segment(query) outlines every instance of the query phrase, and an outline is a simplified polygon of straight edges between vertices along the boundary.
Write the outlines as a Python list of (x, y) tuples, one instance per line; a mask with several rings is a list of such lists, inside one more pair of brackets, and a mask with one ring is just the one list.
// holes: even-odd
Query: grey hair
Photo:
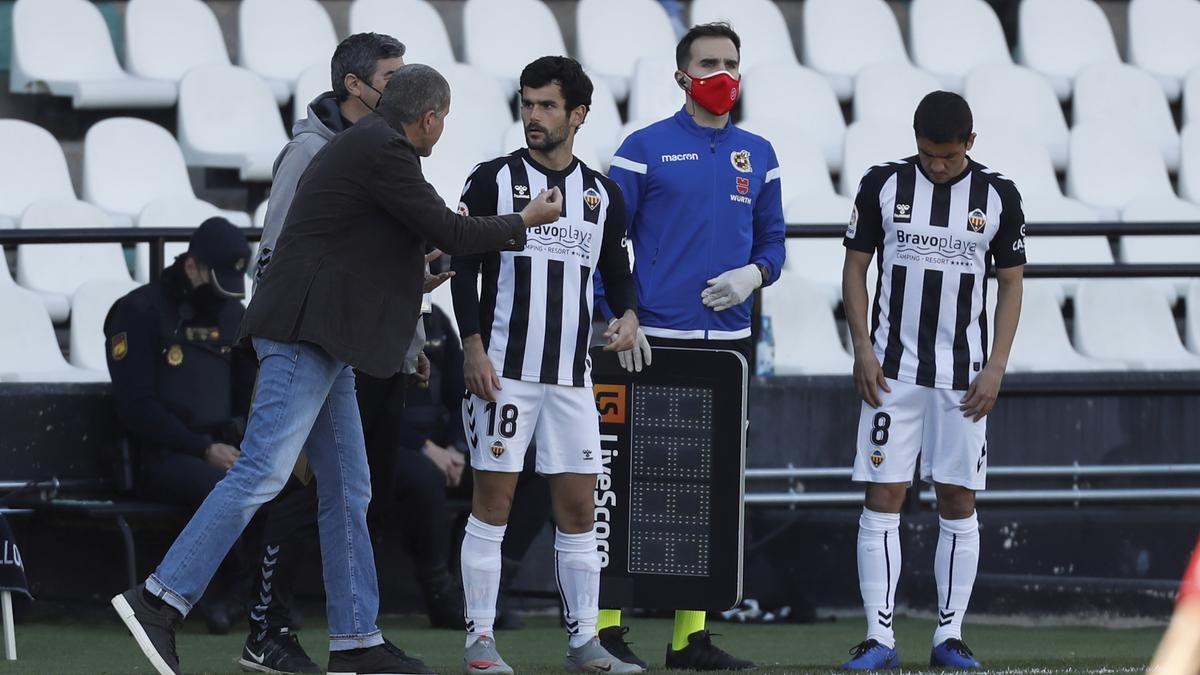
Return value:
[(441, 113), (447, 110), (450, 102), (450, 87), (445, 78), (434, 68), (423, 64), (409, 64), (395, 71), (388, 83), (378, 110), (392, 126), (415, 122), (424, 114), (431, 111)]

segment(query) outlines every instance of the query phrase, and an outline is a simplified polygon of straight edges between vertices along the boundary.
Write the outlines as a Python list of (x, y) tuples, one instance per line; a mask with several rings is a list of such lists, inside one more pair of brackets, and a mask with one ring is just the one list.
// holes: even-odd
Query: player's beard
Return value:
[(543, 152), (548, 152), (553, 150), (566, 141), (569, 131), (569, 125), (564, 125), (556, 129), (547, 128), (540, 126), (536, 129), (542, 132), (542, 138), (535, 143), (529, 136), (529, 126), (526, 127), (525, 132), (526, 143), (529, 148)]

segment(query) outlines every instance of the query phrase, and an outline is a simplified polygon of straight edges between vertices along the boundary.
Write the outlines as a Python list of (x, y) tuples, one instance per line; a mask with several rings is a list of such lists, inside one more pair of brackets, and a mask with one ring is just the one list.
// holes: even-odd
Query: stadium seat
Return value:
[(472, 162), (500, 154), (503, 139), (513, 120), (507, 94), (496, 79), (483, 70), (467, 65), (454, 63), (441, 66), (439, 70), (449, 83), (451, 90), (450, 112), (445, 123), (445, 130), (432, 157), (422, 162), (439, 161), (438, 156), (450, 152), (465, 153)]
[(577, 141), (583, 141), (594, 148), (600, 161), (599, 165), (588, 165), (606, 172), (612, 156), (615, 152), (622, 124), (619, 110), (613, 93), (609, 87), (606, 79), (590, 73), (594, 88), (592, 100), (585, 123), (577, 132)]
[[(611, 153), (606, 160), (585, 136), (578, 135), (575, 140), (573, 151), (575, 157), (591, 168), (601, 171), (606, 169), (611, 158)], [(516, 120), (509, 128), (505, 136), (502, 153), (508, 153), (526, 146), (523, 123), (521, 120)], [(461, 177), (465, 180), (467, 173)], [(447, 202), (453, 205), (458, 202)]]
[[(22, 244), (17, 247), (17, 283), (41, 296), (52, 319), (56, 322), (66, 321), (70, 313), (70, 297), (80, 285), (92, 279), (130, 280), (129, 274), (121, 244), (117, 243), (93, 244)], [(34, 203), (26, 211), (19, 226), (21, 229), (110, 228), (112, 223), (98, 207), (74, 199), (48, 198)]]
[(637, 63), (631, 84), (628, 105), (628, 119), (633, 120), (647, 119), (656, 121), (673, 115), (682, 107), (685, 95), (672, 77), (676, 68), (674, 58), (641, 58)]
[(96, 382), (106, 380), (108, 376), (72, 366), (67, 363), (59, 349), (56, 334), (44, 307), (37, 294), (19, 287), (0, 285), (0, 315), (6, 318), (6, 330), (0, 331), (0, 382)]
[[(165, 197), (196, 199), (178, 143), (168, 131), (151, 122), (137, 118), (122, 117), (103, 120), (93, 125), (85, 135), (83, 165), (83, 198), (110, 214), (133, 221), (150, 201)], [(237, 226), (249, 226), (250, 220), (246, 212), (226, 211), (222, 214)]]
[(1194, 203), (1200, 204), (1200, 121), (1186, 125), (1181, 134), (1181, 159), (1178, 177), (1179, 195)]
[(860, 181), (868, 169), (875, 165), (903, 159), (917, 154), (912, 124), (896, 121), (868, 120), (854, 122), (847, 129), (844, 152), (843, 168), (840, 177), (840, 193), (854, 199)]
[(1200, 370), (1200, 357), (1184, 350), (1168, 300), (1150, 283), (1144, 280), (1116, 279), (1089, 279), (1081, 281), (1075, 301), (1075, 343), (1081, 353), (1094, 358), (1121, 361), (1134, 370)]
[(1063, 197), (1048, 151), (1036, 139), (1027, 135), (1024, 128), (1011, 126), (1007, 121), (994, 121), (989, 119), (977, 125), (976, 140), (968, 155), (973, 159), (1009, 178), (1014, 182), (1023, 198), (1051, 196)]
[[(1000, 21), (991, 7), (983, 0), (914, 0), (909, 10), (909, 37), (913, 60), (919, 67), (936, 75), (945, 89), (961, 93), (964, 86), (964, 79), (974, 67), (987, 64), (1011, 64), (1012, 60)], [(944, 43), (946, 35), (957, 34), (963, 38), (955, 42), (955, 49), (946, 49)]]
[(475, 153), (465, 147), (454, 153), (439, 150), (430, 157), (422, 159), (422, 172), (426, 180), (433, 186), (448, 208), (456, 209), (461, 200), (462, 193), (467, 179), (474, 167), (480, 163), (492, 159), (501, 154), (500, 151), (489, 156)]
[(1019, 34), (1018, 57), (1020, 62), (1048, 78), (1060, 100), (1067, 100), (1071, 96), (1074, 78), (1081, 69), (1093, 63), (1118, 63), (1120, 58), (1111, 28), (1102, 8), (1092, 0), (1022, 0), (1018, 14)]
[(73, 108), (159, 108), (172, 106), (178, 97), (175, 83), (134, 77), (120, 68), (104, 17), (97, 7), (86, 0), (18, 0), (12, 10), (12, 36), (10, 92), (20, 94), (48, 93), (57, 96), (71, 96)]
[(1176, 199), (1161, 153), (1153, 140), (1134, 130), (1110, 124), (1076, 124), (1071, 133), (1069, 164), (1067, 174), (1067, 195), (1090, 205), (1104, 219), (1114, 220), (1128, 203), (1139, 197), (1154, 197), (1168, 201)]
[(848, 375), (852, 373), (853, 360), (842, 345), (837, 324), (824, 295), (819, 288), (793, 271), (785, 270), (779, 279), (763, 293), (763, 314), (770, 317), (775, 338), (775, 375)]
[[(760, 119), (747, 119), (738, 124), (740, 128), (763, 137), (771, 143), (779, 164), (783, 205), (788, 205), (794, 200), (803, 196), (835, 195), (824, 153), (820, 146), (806, 136), (801, 122), (774, 118)], [(841, 222), (849, 216), (848, 209), (833, 221), (807, 221), (812, 222)]]
[(456, 61), (446, 27), (433, 4), (424, 0), (354, 0), (350, 7), (349, 18), (350, 33), (374, 32), (389, 35), (401, 41), (406, 47), (405, 62), (424, 63), (436, 66)]
[(131, 73), (140, 77), (178, 83), (189, 69), (199, 65), (212, 64), (230, 64), (229, 56), (221, 30), (215, 16), (206, 3), (199, 0), (130, 0), (125, 11), (125, 47), (126, 63)]
[(736, 3), (725, 0), (692, 0), (690, 11), (691, 25), (721, 21), (728, 22), (738, 34), (743, 46), (739, 70), (744, 76), (764, 64), (777, 63), (798, 63), (797, 55), (788, 28), (788, 23), (773, 0), (740, 0)]
[[(1127, 369), (1124, 363), (1116, 361), (1092, 359), (1079, 354), (1071, 344), (1061, 310), (1060, 300), (1052, 287), (1028, 280), (1024, 283), (1019, 323), (1007, 364), (1007, 372), (1051, 372), (1118, 371)], [(997, 300), (997, 288), (995, 282), (989, 282), (987, 301), (990, 326), (995, 326), (995, 308)]]
[(826, 80), (818, 73), (793, 62), (775, 62), (760, 66), (751, 74), (744, 76), (742, 103), (742, 117), (766, 123), (769, 119), (773, 129), (775, 120), (785, 120), (789, 129), (800, 133), (802, 138), (818, 145), (822, 150), (828, 169), (832, 171), (840, 170), (846, 126), (837, 98)]
[(188, 72), (181, 83), (177, 125), (179, 143), (189, 166), (236, 169), (243, 181), (267, 181), (271, 180), (273, 161), (288, 139), (279, 110), (266, 83), (250, 71), (232, 66), (209, 65), (197, 67)]
[(970, 104), (978, 128), (983, 120), (1002, 120), (1007, 124), (1017, 128), (1046, 147), (1055, 169), (1065, 170), (1068, 156), (1069, 130), (1062, 108), (1049, 81), (1037, 72), (1022, 66), (993, 64), (977, 66), (966, 76), (965, 97)]
[(1139, 130), (1152, 139), (1161, 150), (1168, 169), (1172, 171), (1179, 169), (1180, 155), (1180, 140), (1169, 105), (1158, 84), (1148, 73), (1132, 66), (1121, 64), (1098, 63), (1083, 68), (1076, 77), (1073, 105), (1073, 124), (1097, 123), (1111, 124)]
[(96, 372), (108, 379), (106, 342), (103, 330), (104, 322), (111, 307), (117, 300), (139, 286), (131, 281), (97, 279), (83, 284), (72, 297), (71, 323), (69, 331), (69, 362), (75, 366)]
[(848, 101), (853, 93), (854, 79), (863, 68), (876, 63), (909, 63), (908, 57), (894, 13), (884, 0), (807, 0), (803, 7), (804, 34), (802, 42), (804, 63), (829, 79), (840, 101)]
[(1183, 104), (1183, 119), (1184, 127), (1200, 121), (1200, 65), (1190, 71), (1184, 79), (1182, 96)]
[(579, 0), (576, 9), (577, 56), (594, 81), (601, 79), (607, 84), (616, 100), (623, 101), (628, 99), (637, 61), (642, 58), (668, 59), (673, 57), (673, 46), (676, 40), (669, 18), (659, 3), (654, 0)]
[(1196, 354), (1200, 354), (1200, 279), (1192, 280), (1185, 298), (1185, 305), (1187, 309), (1185, 320), (1185, 338), (1188, 349)]
[(1168, 99), (1174, 102), (1180, 98), (1182, 81), (1189, 71), (1200, 64), (1200, 42), (1195, 37), (1200, 34), (1200, 4), (1192, 0), (1131, 0), (1128, 4), (1127, 42), (1129, 61), (1152, 75), (1157, 79)]
[(13, 227), (30, 204), (44, 198), (52, 197), (69, 200), (76, 198), (63, 150), (56, 139), (42, 127), (22, 120), (0, 119), (0, 156), (0, 229)]
[(826, 193), (812, 193), (794, 198), (791, 202), (785, 201), (784, 217), (787, 224), (842, 224), (847, 221), (853, 208), (853, 199), (832, 192)]
[[(139, 215), (135, 225), (140, 228), (182, 228), (195, 229), (208, 218), (225, 215), (212, 204), (193, 198), (185, 197), (166, 197), (149, 202)], [(149, 244), (137, 244), (135, 248), (134, 278), (144, 284), (150, 280), (151, 272), (149, 266)], [(170, 265), (178, 255), (186, 252), (188, 246), (187, 242), (166, 242), (164, 246), (163, 265)]]
[(454, 327), (457, 334), (457, 323), (454, 309), (450, 283), (446, 282), (441, 285), (432, 291), (432, 303), (440, 308), (449, 317), (450, 325)]
[(856, 77), (853, 105), (854, 120), (877, 119), (896, 120), (912, 124), (915, 111), (921, 100), (929, 93), (943, 88), (936, 76), (905, 63), (894, 64), (880, 63), (865, 67)]
[(292, 124), (307, 117), (309, 104), (322, 94), (331, 91), (331, 71), (329, 63), (316, 63), (306, 68), (299, 76), (296, 82), (295, 101), (293, 108)]
[(276, 103), (284, 106), (292, 96), (296, 81), (305, 68), (316, 63), (328, 63), (338, 43), (330, 17), (318, 0), (242, 0), (239, 8), (238, 37), (239, 45), (238, 64), (263, 78), (268, 85)]
[[(1120, 238), (1119, 250), (1122, 263), (1194, 263), (1200, 260), (1200, 235), (1125, 235)], [(1122, 210), (1121, 219), (1127, 222), (1200, 222), (1200, 206), (1178, 199), (1168, 199), (1156, 197), (1144, 197), (1132, 201)], [(1156, 278), (1152, 281), (1171, 299), (1184, 296), (1191, 278)]]
[(463, 38), (466, 62), (496, 77), (507, 97), (516, 92), (519, 75), (527, 64), (540, 57), (548, 55), (567, 55), (565, 44), (556, 19), (548, 7), (540, 0), (466, 0), (463, 10)]
[[(842, 299), (841, 285), (845, 251), (841, 237), (791, 237), (785, 242), (786, 254), (785, 269), (788, 275), (801, 278), (811, 287), (810, 292), (817, 291), (825, 300), (825, 309), (833, 309)], [(789, 285), (780, 285), (776, 281), (777, 288), (768, 289), (765, 294), (784, 292), (791, 293), (794, 289)], [(874, 263), (868, 267), (870, 276), (868, 285), (873, 286), (876, 273)], [(777, 341), (788, 335), (776, 327), (775, 332)], [(849, 211), (845, 211), (836, 222), (848, 221)]]

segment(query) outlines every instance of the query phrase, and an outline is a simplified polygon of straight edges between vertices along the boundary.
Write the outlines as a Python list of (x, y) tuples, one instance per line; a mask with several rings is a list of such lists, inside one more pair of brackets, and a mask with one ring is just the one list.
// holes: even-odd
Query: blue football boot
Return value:
[(849, 651), (854, 658), (841, 665), (841, 669), (864, 670), (893, 669), (899, 668), (900, 662), (898, 653), (895, 649), (883, 645), (874, 639), (870, 639), (858, 644)]
[(949, 638), (932, 649), (930, 659), (930, 666), (964, 669), (977, 669), (981, 667), (980, 662), (973, 657), (973, 653), (961, 639)]

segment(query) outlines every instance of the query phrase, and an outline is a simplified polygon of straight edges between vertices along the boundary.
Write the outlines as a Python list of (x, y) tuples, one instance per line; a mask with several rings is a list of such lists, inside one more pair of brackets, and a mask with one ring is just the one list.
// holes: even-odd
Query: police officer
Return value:
[[(107, 359), (118, 416), (138, 448), (138, 491), (148, 499), (197, 508), (238, 457), (256, 372), (255, 361), (231, 349), (242, 320), (246, 265), (251, 253), (246, 239), (238, 228), (223, 218), (210, 218), (200, 225), (191, 238), (188, 250), (163, 272), (160, 278), (125, 295), (112, 306), (103, 326), (107, 342)], [(206, 616), (211, 631), (228, 631), (228, 619), (216, 605)]]

